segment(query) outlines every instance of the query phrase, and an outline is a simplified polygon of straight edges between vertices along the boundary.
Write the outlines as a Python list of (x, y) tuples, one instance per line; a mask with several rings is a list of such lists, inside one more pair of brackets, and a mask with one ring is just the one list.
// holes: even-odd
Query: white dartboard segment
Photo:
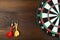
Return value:
[(59, 14), (59, 9), (58, 0), (52, 0), (58, 12)]

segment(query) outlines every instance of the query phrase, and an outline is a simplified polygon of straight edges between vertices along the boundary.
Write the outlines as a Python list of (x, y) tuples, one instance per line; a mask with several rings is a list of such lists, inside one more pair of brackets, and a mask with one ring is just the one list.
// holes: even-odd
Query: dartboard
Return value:
[(60, 1), (58, 0), (42, 0), (41, 4), (39, 6), (37, 13), (37, 19), (38, 23), (42, 30), (44, 30), (44, 32), (53, 37), (55, 37), (59, 38), (60, 36)]

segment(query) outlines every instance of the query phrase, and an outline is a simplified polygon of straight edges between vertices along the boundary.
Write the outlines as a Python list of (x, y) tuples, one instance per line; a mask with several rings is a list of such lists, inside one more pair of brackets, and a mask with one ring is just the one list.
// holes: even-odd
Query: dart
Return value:
[(8, 37), (12, 37), (12, 31), (11, 31), (7, 33), (6, 36)]
[(18, 37), (19, 36), (18, 25), (16, 22), (14, 27), (15, 27), (14, 37)]
[(13, 33), (12, 30), (13, 32), (12, 28), (13, 30), (12, 25), (13, 27), (13, 22), (10, 27), (10, 31), (6, 34), (6, 37), (12, 37)]

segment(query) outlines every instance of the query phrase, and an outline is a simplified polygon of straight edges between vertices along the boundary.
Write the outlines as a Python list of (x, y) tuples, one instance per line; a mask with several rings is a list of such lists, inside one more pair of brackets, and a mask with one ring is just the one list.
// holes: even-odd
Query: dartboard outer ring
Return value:
[[(54, 0), (43, 0), (42, 3), (39, 5), (38, 10), (37, 10), (36, 19), (40, 27), (46, 34), (48, 34), (49, 36), (56, 37), (56, 38), (60, 38), (60, 12), (59, 12), (60, 10), (58, 11), (57, 6), (60, 6), (60, 1), (59, 0), (55, 0), (58, 1), (58, 3), (57, 2), (54, 2)], [(51, 4), (49, 4), (51, 1), (54, 3), (52, 5)], [(54, 18), (54, 19), (51, 19), (51, 18)], [(50, 13), (53, 13), (53, 14)], [(53, 10), (53, 9), (55, 9)], [(51, 11), (53, 11), (51, 12)], [(56, 13), (58, 13), (56, 14)], [(57, 15), (55, 16), (55, 15)], [(54, 19), (56, 19), (54, 20)], [(59, 23), (57, 24), (57, 23)], [(49, 24), (47, 25), (47, 24)], [(48, 6), (48, 7), (47, 7)], [(50, 6), (51, 6), (51, 7)], [(49, 8), (50, 7), (50, 8)], [(56, 8), (56, 9), (55, 8)], [(60, 8), (59, 8), (60, 9)], [(55, 10), (55, 11), (54, 11)], [(56, 11), (56, 12), (55, 11)], [(54, 13), (53, 12), (54, 12)], [(46, 13), (46, 14), (45, 14)], [(54, 13), (55, 13), (55, 14)], [(54, 14), (54, 15), (53, 14)], [(52, 17), (51, 16), (52, 16)], [(53, 17), (54, 16), (54, 17)], [(45, 18), (46, 17), (46, 18)], [(54, 17), (55, 17), (55, 18)], [(45, 21), (46, 21), (46, 22)], [(56, 30), (55, 30), (56, 29)]]

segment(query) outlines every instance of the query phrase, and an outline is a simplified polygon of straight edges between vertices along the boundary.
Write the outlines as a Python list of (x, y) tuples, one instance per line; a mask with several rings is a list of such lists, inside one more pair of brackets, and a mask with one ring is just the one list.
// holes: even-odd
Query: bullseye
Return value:
[(58, 13), (57, 16), (60, 20), (60, 13)]

